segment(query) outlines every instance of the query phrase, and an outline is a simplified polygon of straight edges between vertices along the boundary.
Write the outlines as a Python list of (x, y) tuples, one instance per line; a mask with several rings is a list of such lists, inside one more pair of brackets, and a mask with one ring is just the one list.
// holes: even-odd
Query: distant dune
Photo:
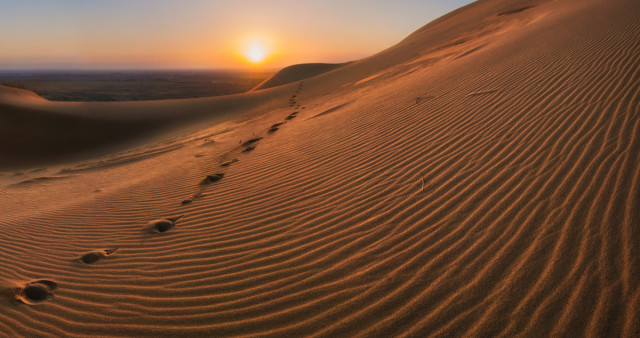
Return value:
[(338, 68), (349, 63), (332, 64), (326, 63), (309, 63), (307, 64), (301, 64), (289, 66), (284, 68), (255, 87), (253, 90), (258, 90), (270, 88), (306, 79)]
[(4, 295), (0, 300), (0, 329), (6, 336), (306, 336), (447, 337), (640, 336), (640, 2), (633, 0), (480, 0), (428, 24), (396, 45), (373, 56), (303, 80), (239, 95), (198, 99), (109, 103), (49, 102), (27, 91), (0, 86), (0, 212), (0, 278)]

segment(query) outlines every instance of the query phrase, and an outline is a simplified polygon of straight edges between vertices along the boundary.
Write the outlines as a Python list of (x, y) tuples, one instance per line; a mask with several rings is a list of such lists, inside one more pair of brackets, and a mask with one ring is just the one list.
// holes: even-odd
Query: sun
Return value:
[(262, 63), (265, 59), (267, 55), (266, 47), (262, 43), (256, 42), (252, 42), (247, 48), (245, 52), (245, 56), (249, 62), (256, 64)]
[(262, 34), (260, 35), (253, 35), (245, 38), (242, 44), (241, 50), (241, 54), (245, 61), (252, 64), (256, 65), (261, 64), (267, 61), (270, 57), (272, 52), (271, 49), (271, 40)]

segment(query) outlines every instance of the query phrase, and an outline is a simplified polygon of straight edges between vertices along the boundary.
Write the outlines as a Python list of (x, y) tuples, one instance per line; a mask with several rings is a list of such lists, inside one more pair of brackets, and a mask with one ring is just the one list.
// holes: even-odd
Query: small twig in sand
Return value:
[(421, 192), (424, 192), (424, 183), (425, 185), (424, 176), (421, 174), (420, 174), (421, 178)]

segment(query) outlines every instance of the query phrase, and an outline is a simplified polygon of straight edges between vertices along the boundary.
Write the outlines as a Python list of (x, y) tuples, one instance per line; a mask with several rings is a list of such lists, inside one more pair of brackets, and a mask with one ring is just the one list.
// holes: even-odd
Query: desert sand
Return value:
[(251, 90), (259, 90), (266, 89), (291, 83), (296, 81), (300, 81), (341, 67), (349, 63), (332, 64), (326, 63), (310, 63), (306, 64), (301, 64), (285, 67), (272, 76), (263, 81)]
[(20, 89), (0, 87), (0, 264), (0, 331), (3, 335), (290, 336), (640, 336), (640, 3), (635, 0), (486, 0), (473, 3), (424, 26), (394, 46), (375, 55), (291, 84), (224, 97), (146, 102), (96, 103), (52, 103)]

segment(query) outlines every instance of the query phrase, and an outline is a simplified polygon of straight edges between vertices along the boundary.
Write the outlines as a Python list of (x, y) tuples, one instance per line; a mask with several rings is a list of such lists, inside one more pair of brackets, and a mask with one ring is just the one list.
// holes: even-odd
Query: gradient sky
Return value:
[(411, 0), (399, 1), (377, 0), (192, 0), (118, 0), (102, 1), (0, 0), (0, 69), (172, 69), (233, 68), (249, 66), (242, 54), (248, 41), (260, 40), (269, 47), (271, 55), (262, 66), (275, 68), (297, 63), (314, 62), (340, 62), (357, 59), (376, 53), (398, 42), (417, 29), (436, 18), (473, 1), (469, 0)]

